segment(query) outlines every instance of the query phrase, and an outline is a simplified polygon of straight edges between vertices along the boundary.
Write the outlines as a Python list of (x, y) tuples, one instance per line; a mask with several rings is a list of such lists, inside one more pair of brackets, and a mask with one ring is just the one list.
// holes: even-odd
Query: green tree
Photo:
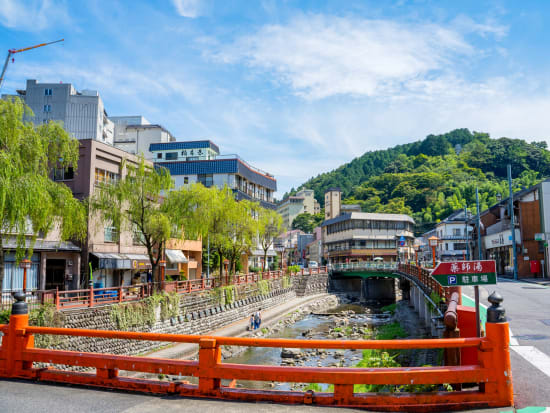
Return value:
[(51, 122), (37, 127), (23, 120), (25, 115), (29, 117), (33, 114), (18, 98), (13, 100), (0, 100), (0, 226), (3, 230), (0, 234), (0, 290), (2, 289), (4, 274), (3, 240), (14, 236), (16, 240), (16, 257), (17, 261), (32, 254), (37, 234), (42, 233), (46, 234), (57, 226), (62, 241), (73, 238), (84, 239), (86, 232), (86, 207), (74, 197), (70, 189), (65, 185), (53, 182), (50, 178), (52, 167), (63, 168), (72, 167), (76, 172), (79, 156), (79, 142), (67, 134), (59, 124)]
[(140, 244), (146, 247), (154, 276), (156, 281), (160, 282), (160, 273), (156, 271), (165, 246), (166, 240), (170, 238), (173, 230), (171, 211), (161, 207), (161, 194), (170, 190), (174, 186), (169, 173), (165, 168), (155, 169), (146, 164), (142, 156), (137, 164), (133, 164), (128, 161), (123, 162), (122, 168), (125, 172), (120, 180), (113, 184), (101, 186), (95, 190), (90, 199), (91, 212), (98, 216), (103, 223), (110, 223), (119, 231), (128, 231), (137, 233)]
[(258, 236), (259, 242), (264, 252), (264, 267), (267, 266), (267, 252), (273, 244), (275, 238), (286, 230), (283, 226), (282, 217), (276, 211), (260, 208), (258, 219)]

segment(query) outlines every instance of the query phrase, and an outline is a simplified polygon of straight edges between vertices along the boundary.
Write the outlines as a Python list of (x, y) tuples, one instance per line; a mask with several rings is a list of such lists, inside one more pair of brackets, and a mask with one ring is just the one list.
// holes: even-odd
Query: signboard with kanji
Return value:
[(454, 286), (485, 285), (497, 283), (496, 268), (496, 264), (494, 260), (480, 260), (478, 261), (468, 261), (446, 262), (439, 263), (431, 274), (434, 279), (444, 287)]

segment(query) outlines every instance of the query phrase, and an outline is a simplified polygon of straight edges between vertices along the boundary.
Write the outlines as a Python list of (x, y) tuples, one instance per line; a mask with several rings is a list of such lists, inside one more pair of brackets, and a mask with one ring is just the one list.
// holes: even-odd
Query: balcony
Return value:
[(238, 189), (233, 189), (233, 191), (235, 195), (235, 199), (238, 201), (244, 199), (259, 202), (261, 207), (268, 209), (276, 209), (276, 204), (266, 201), (255, 198)]

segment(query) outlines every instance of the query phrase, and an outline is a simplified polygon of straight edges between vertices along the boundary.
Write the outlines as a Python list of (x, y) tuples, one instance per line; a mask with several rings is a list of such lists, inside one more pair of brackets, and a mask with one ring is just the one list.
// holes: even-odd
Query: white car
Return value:
[(309, 261), (308, 266), (308, 268), (318, 268), (318, 263), (315, 261)]

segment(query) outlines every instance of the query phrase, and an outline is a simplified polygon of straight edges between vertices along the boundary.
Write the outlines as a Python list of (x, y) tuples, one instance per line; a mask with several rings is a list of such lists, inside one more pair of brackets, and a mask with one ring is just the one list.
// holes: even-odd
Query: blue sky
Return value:
[(549, 35), (550, 1), (383, 1), (261, 0), (226, 1), (220, 0), (110, 1), (0, 0), (0, 49), (18, 48), (65, 37), (65, 42), (17, 55), (7, 74), (2, 94), (24, 87), (25, 79), (71, 82), (78, 89), (98, 89), (109, 115), (141, 115), (168, 128), (180, 140), (212, 139), (224, 153), (237, 153), (254, 165), (276, 175), (279, 187), (278, 197), (310, 177), (332, 169), (369, 150), (385, 148), (461, 127), (490, 133), (494, 137), (505, 136), (548, 141), (550, 105), (549, 84), (550, 72)]

